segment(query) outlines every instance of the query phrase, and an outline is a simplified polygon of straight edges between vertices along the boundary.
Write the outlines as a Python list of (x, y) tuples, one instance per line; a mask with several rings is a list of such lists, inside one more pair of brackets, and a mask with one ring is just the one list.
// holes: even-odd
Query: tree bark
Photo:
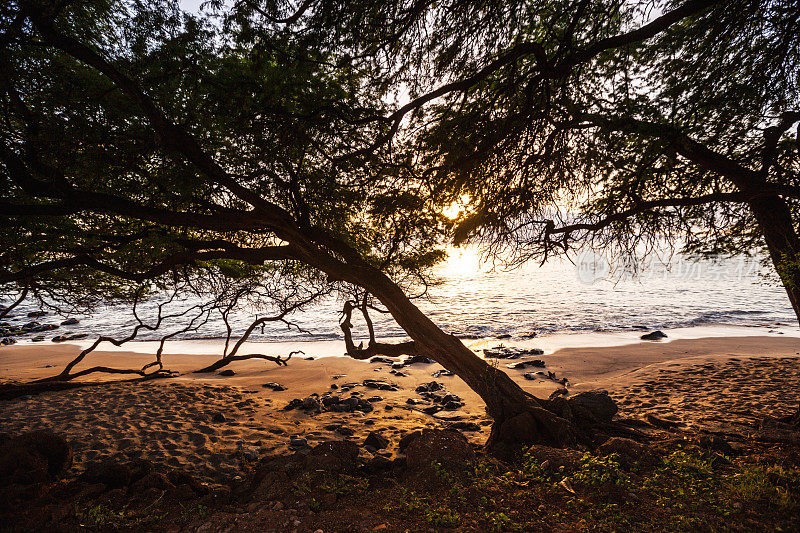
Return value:
[(771, 195), (754, 199), (749, 204), (757, 220), (764, 237), (771, 259), (785, 289), (799, 322), (800, 320), (800, 239), (795, 228), (788, 205), (784, 199), (776, 195)]
[(573, 444), (580, 438), (576, 426), (546, 409), (549, 401), (538, 399), (527, 393), (504, 372), (476, 355), (457, 338), (444, 332), (429, 318), (412, 303), (403, 290), (377, 269), (371, 268), (367, 269), (361, 268), (358, 283), (379, 299), (392, 315), (395, 320), (413, 340), (420, 353), (433, 359), (465, 381), (485, 402), (487, 414), (493, 418), (494, 422), (487, 446), (490, 452), (503, 456), (510, 456), (526, 444), (544, 444), (558, 446)]

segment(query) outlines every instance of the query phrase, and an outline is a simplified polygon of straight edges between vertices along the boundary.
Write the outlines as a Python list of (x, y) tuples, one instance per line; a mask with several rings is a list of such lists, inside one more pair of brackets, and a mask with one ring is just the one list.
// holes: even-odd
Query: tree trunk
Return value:
[(526, 444), (542, 444), (561, 446), (577, 442), (578, 434), (572, 423), (547, 410), (548, 401), (538, 399), (527, 393), (505, 373), (478, 356), (457, 338), (444, 332), (429, 318), (412, 303), (403, 290), (377, 269), (369, 268), (360, 270), (359, 284), (368, 290), (384, 304), (396, 321), (415, 342), (421, 353), (433, 359), (458, 376), (485, 401), (487, 414), (493, 418), (494, 423), (487, 447), (491, 452), (503, 456), (509, 456)]
[(753, 211), (763, 235), (772, 261), (786, 291), (799, 323), (800, 321), (800, 239), (796, 231), (788, 206), (783, 198), (775, 195), (756, 198), (750, 202), (750, 206)]

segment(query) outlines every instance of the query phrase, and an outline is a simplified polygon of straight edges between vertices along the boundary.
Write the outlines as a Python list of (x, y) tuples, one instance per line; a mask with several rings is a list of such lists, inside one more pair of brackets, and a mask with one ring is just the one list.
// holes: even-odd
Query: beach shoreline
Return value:
[[(478, 446), (487, 440), (491, 424), (480, 398), (457, 376), (432, 376), (443, 367), (437, 364), (414, 364), (403, 367), (399, 375), (386, 362), (372, 363), (344, 357), (294, 358), (284, 367), (261, 359), (231, 363), (232, 376), (192, 373), (216, 359), (212, 354), (165, 355), (165, 367), (181, 373), (173, 378), (42, 393), (0, 403), (1, 433), (13, 434), (44, 428), (64, 435), (75, 445), (77, 470), (91, 461), (135, 456), (189, 470), (200, 477), (235, 476), (241, 467), (241, 449), (251, 449), (256, 455), (289, 453), (300, 440), (310, 446), (327, 440), (348, 439), (361, 443), (371, 431), (382, 433), (392, 444), (382, 452), (388, 459), (397, 455), (399, 438), (421, 428), (446, 428), (456, 421), (469, 428), (464, 434)], [(571, 346), (539, 357), (547, 364), (541, 371), (555, 373), (556, 381), (543, 374), (528, 380), (523, 375), (531, 371), (506, 368), (516, 360), (494, 360), (527, 391), (544, 399), (562, 386), (557, 380), (567, 378), (569, 395), (592, 389), (606, 389), (619, 404), (621, 417), (644, 418), (649, 414), (672, 419), (691, 429), (722, 420), (750, 425), (756, 417), (789, 414), (798, 400), (785, 392), (800, 389), (800, 338), (786, 336), (715, 337), (588, 348)], [(56, 374), (79, 350), (78, 346), (62, 345), (17, 345), (0, 349), (0, 376), (3, 381), (26, 382)], [(294, 399), (333, 397), (354, 397), (370, 403), (370, 411), (338, 412), (326, 409), (321, 412), (285, 408)], [(442, 386), (441, 393), (457, 395), (464, 405), (440, 415), (423, 412), (428, 403), (416, 389), (435, 380)], [(136, 368), (153, 359), (149, 353), (95, 351), (78, 368), (96, 364)], [(371, 379), (395, 385), (397, 390), (379, 390), (363, 385)], [(88, 381), (114, 381), (120, 376), (92, 374), (81, 379)], [(278, 383), (284, 390), (263, 387), (268, 383)], [(749, 413), (746, 419), (729, 413)]]

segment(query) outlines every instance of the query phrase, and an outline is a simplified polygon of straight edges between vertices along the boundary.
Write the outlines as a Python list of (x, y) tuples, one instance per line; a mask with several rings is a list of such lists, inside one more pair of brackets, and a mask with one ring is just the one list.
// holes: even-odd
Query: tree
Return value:
[[(726, 2), (692, 1), (492, 3), (460, 2), (435, 8), (448, 15), (420, 14), (416, 18), (431, 21), (430, 39), (420, 39), (415, 31), (408, 31), (404, 43), (408, 58), (427, 54), (437, 67), (436, 75), (417, 71), (413, 86), (429, 87), (392, 115), (396, 120), (412, 118), (413, 148), (422, 154), (418, 167), (439, 204), (468, 199), (465, 213), (454, 233), (457, 242), (471, 240), (515, 249), (518, 260), (541, 259), (588, 244), (645, 254), (665, 241), (676, 243), (691, 253), (751, 253), (762, 247), (767, 252), (800, 321), (800, 240), (797, 233), (800, 166), (800, 92), (797, 85), (800, 72), (800, 9), (795, 2), (741, 0)], [(444, 77), (448, 82), (430, 90)], [(391, 132), (379, 141), (390, 142)]]
[[(203, 296), (197, 320), (239, 298), (227, 288), (249, 283), (275, 296), (287, 288), (313, 283), (321, 288), (279, 299), (281, 311), (313, 301), (319, 294), (360, 287), (359, 305), (366, 310), (374, 297), (413, 339), (398, 350), (425, 354), (457, 374), (482, 397), (496, 422), (491, 445), (514, 446), (520, 425), (526, 425), (526, 440), (561, 444), (576, 438), (572, 424), (546, 409), (549, 403), (526, 394), (515, 382), (440, 329), (414, 305), (403, 289), (424, 283), (426, 270), (444, 255), (437, 247), (446, 231), (446, 222), (418, 185), (404, 153), (395, 154), (388, 146), (366, 150), (381, 133), (386, 102), (368, 79), (369, 69), (345, 61), (310, 36), (254, 23), (249, 11), (236, 9), (218, 18), (187, 15), (168, 2), (141, 4), (98, 0), (82, 2), (12, 2), (1, 7), (2, 117), (0, 128), (3, 246), (0, 281), (8, 292), (23, 286), (43, 301), (88, 306), (111, 297), (136, 303), (143, 293), (173, 292)], [(271, 288), (263, 279), (281, 280), (283, 289)], [(70, 370), (85, 354), (55, 379), (72, 378)], [(389, 350), (373, 344), (366, 350)]]
[[(436, 72), (416, 69), (408, 82), (407, 70), (390, 65), (385, 71), (413, 87), (411, 101), (389, 116), (389, 126), (373, 147), (392, 142), (401, 121), (408, 120), (415, 133), (410, 144), (420, 155), (418, 168), (437, 203), (463, 202), (466, 210), (454, 233), (456, 242), (474, 241), (487, 245), (490, 252), (514, 250), (513, 261), (540, 260), (587, 245), (638, 255), (668, 244), (695, 254), (728, 254), (766, 252), (800, 321), (800, 188), (800, 6), (795, 2), (777, 0), (588, 2), (507, 2), (383, 3), (380, 9), (366, 8), (352, 16), (364, 27), (389, 13), (394, 25), (386, 32), (406, 56), (405, 68), (423, 56)], [(381, 36), (368, 42), (375, 48), (390, 45)], [(797, 424), (800, 411), (788, 420)]]

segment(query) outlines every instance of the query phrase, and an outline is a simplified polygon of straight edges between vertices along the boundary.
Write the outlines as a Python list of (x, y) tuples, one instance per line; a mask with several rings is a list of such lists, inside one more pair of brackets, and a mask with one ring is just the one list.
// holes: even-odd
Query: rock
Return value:
[(569, 392), (568, 389), (562, 387), (562, 388), (557, 389), (551, 393), (548, 399), (552, 400), (559, 397), (566, 396), (570, 393)]
[(42, 342), (46, 340), (44, 336), (40, 335), (34, 337), (30, 340), (33, 342)]
[(433, 414), (433, 418), (443, 421), (457, 421), (462, 419), (466, 417), (466, 413), (460, 411), (454, 410), (446, 411), (448, 410), (443, 410)]
[(426, 407), (421, 410), (423, 413), (431, 415), (435, 414), (442, 410), (442, 407), (438, 405), (431, 405), (433, 406)]
[(415, 389), (417, 393), (433, 392), (436, 391), (441, 390), (445, 387), (440, 383), (435, 381), (431, 381), (433, 382), (425, 383), (420, 385)]
[(517, 359), (521, 357), (537, 355), (543, 355), (543, 350), (536, 348), (529, 349), (511, 348), (502, 345), (483, 350), (485, 358), (512, 359)]
[[(8, 440), (0, 447), (0, 457), (15, 450), (20, 450), (34, 457), (40, 458), (46, 466), (46, 473), (53, 476), (60, 475), (72, 466), (73, 452), (71, 447), (64, 438), (51, 432), (43, 431), (36, 431), (23, 434)], [(21, 457), (18, 453), (17, 458)]]
[(402, 436), (399, 442), (399, 449), (400, 453), (403, 453), (411, 442), (422, 434), (422, 431), (418, 430), (406, 434)]
[[(284, 391), (288, 389), (285, 387), (278, 383), (274, 382), (269, 382), (261, 385), (264, 388), (268, 388), (276, 392)], [(333, 389), (334, 385), (332, 385)]]
[(91, 462), (87, 464), (84, 472), (81, 476), (82, 479), (91, 483), (102, 483), (111, 488), (119, 488), (127, 486), (131, 480), (131, 469), (126, 465), (110, 459), (98, 462)]
[(480, 425), (474, 422), (464, 421), (458, 421), (452, 423), (447, 426), (448, 428), (463, 431), (467, 431), (471, 432), (480, 431), (481, 427)]
[(351, 428), (346, 426), (342, 426), (336, 430), (336, 432), (344, 436), (350, 436), (354, 435), (355, 431)]
[(409, 470), (426, 470), (431, 468), (434, 463), (446, 468), (462, 468), (469, 465), (474, 459), (475, 455), (473, 450), (466, 438), (460, 432), (449, 430), (424, 429), (419, 437), (412, 440), (405, 450)]
[(377, 474), (383, 471), (391, 469), (393, 465), (393, 461), (390, 459), (381, 455), (374, 455), (370, 460), (365, 463), (364, 468), (365, 471), (370, 474)]
[(233, 370), (229, 369), (226, 369), (221, 371), (217, 374), (220, 376), (227, 377), (233, 376), (237, 373)]
[(393, 364), (392, 362), (391, 368), (397, 370), (401, 369), (405, 367), (405, 363), (403, 362), (394, 362)]
[(595, 390), (580, 393), (568, 399), (569, 404), (574, 414), (579, 416), (588, 413), (590, 417), (599, 422), (607, 423), (611, 421), (618, 410), (616, 403), (605, 390)]
[(424, 356), (418, 355), (412, 355), (414, 356), (407, 357), (404, 362), (406, 365), (417, 364), (432, 364), (436, 362), (432, 359)]
[(390, 365), (396, 362), (395, 360), (387, 357), (383, 357), (377, 356), (379, 357), (373, 357), (368, 361), (371, 363), (377, 363), (388, 364)]
[(49, 478), (47, 461), (41, 456), (32, 450), (19, 447), (8, 447), (4, 446), (2, 452), (0, 452), (0, 487), (11, 484), (30, 485), (46, 482)]
[(10, 337), (6, 337), (0, 340), (0, 345), (11, 345), (16, 343), (16, 340)]
[(319, 398), (315, 396), (309, 396), (304, 398), (300, 407), (302, 409), (306, 411), (320, 411), (322, 406)]
[(306, 463), (309, 468), (331, 472), (351, 471), (356, 469), (358, 465), (359, 448), (354, 442), (348, 441), (326, 441), (314, 447), (306, 457)]
[(211, 421), (218, 423), (223, 423), (227, 421), (227, 419), (224, 415), (224, 414), (220, 412), (217, 412), (212, 415)]
[(361, 383), (366, 387), (372, 389), (384, 390), (389, 391), (398, 391), (398, 386), (394, 385), (381, 380), (366, 379)]
[(304, 447), (308, 445), (307, 440), (307, 439), (299, 437), (292, 437), (290, 440), (289, 446), (292, 447)]
[(386, 448), (389, 444), (389, 440), (383, 436), (379, 433), (371, 431), (366, 438), (364, 442), (364, 446), (371, 446), (377, 450)]
[(648, 340), (655, 341), (660, 340), (668, 336), (660, 330), (657, 330), (652, 332), (645, 334), (640, 337), (643, 340)]
[(284, 410), (291, 410), (299, 407), (303, 404), (303, 400), (296, 398), (290, 401), (284, 408)]
[(46, 316), (48, 313), (44, 311), (32, 311), (34, 312), (29, 312), (26, 317), (33, 318), (38, 318), (44, 316)]
[(61, 325), (64, 326), (71, 325), (75, 325), (79, 323), (79, 320), (75, 318), (69, 318), (61, 322)]
[(62, 342), (73, 340), (79, 340), (88, 337), (88, 334), (84, 333), (77, 334), (66, 334), (57, 336), (52, 339), (52, 341), (57, 343)]
[(533, 359), (535, 360), (522, 361), (506, 365), (508, 369), (524, 369), (527, 367), (543, 368), (546, 366), (544, 361), (537, 359)]
[(599, 446), (596, 451), (598, 455), (608, 455), (616, 453), (619, 457), (621, 465), (628, 469), (636, 465), (643, 457), (647, 450), (643, 445), (630, 439), (619, 437), (612, 437)]
[(438, 370), (432, 373), (431, 376), (435, 378), (444, 377), (454, 376), (455, 375), (452, 371), (441, 369), (443, 370)]

